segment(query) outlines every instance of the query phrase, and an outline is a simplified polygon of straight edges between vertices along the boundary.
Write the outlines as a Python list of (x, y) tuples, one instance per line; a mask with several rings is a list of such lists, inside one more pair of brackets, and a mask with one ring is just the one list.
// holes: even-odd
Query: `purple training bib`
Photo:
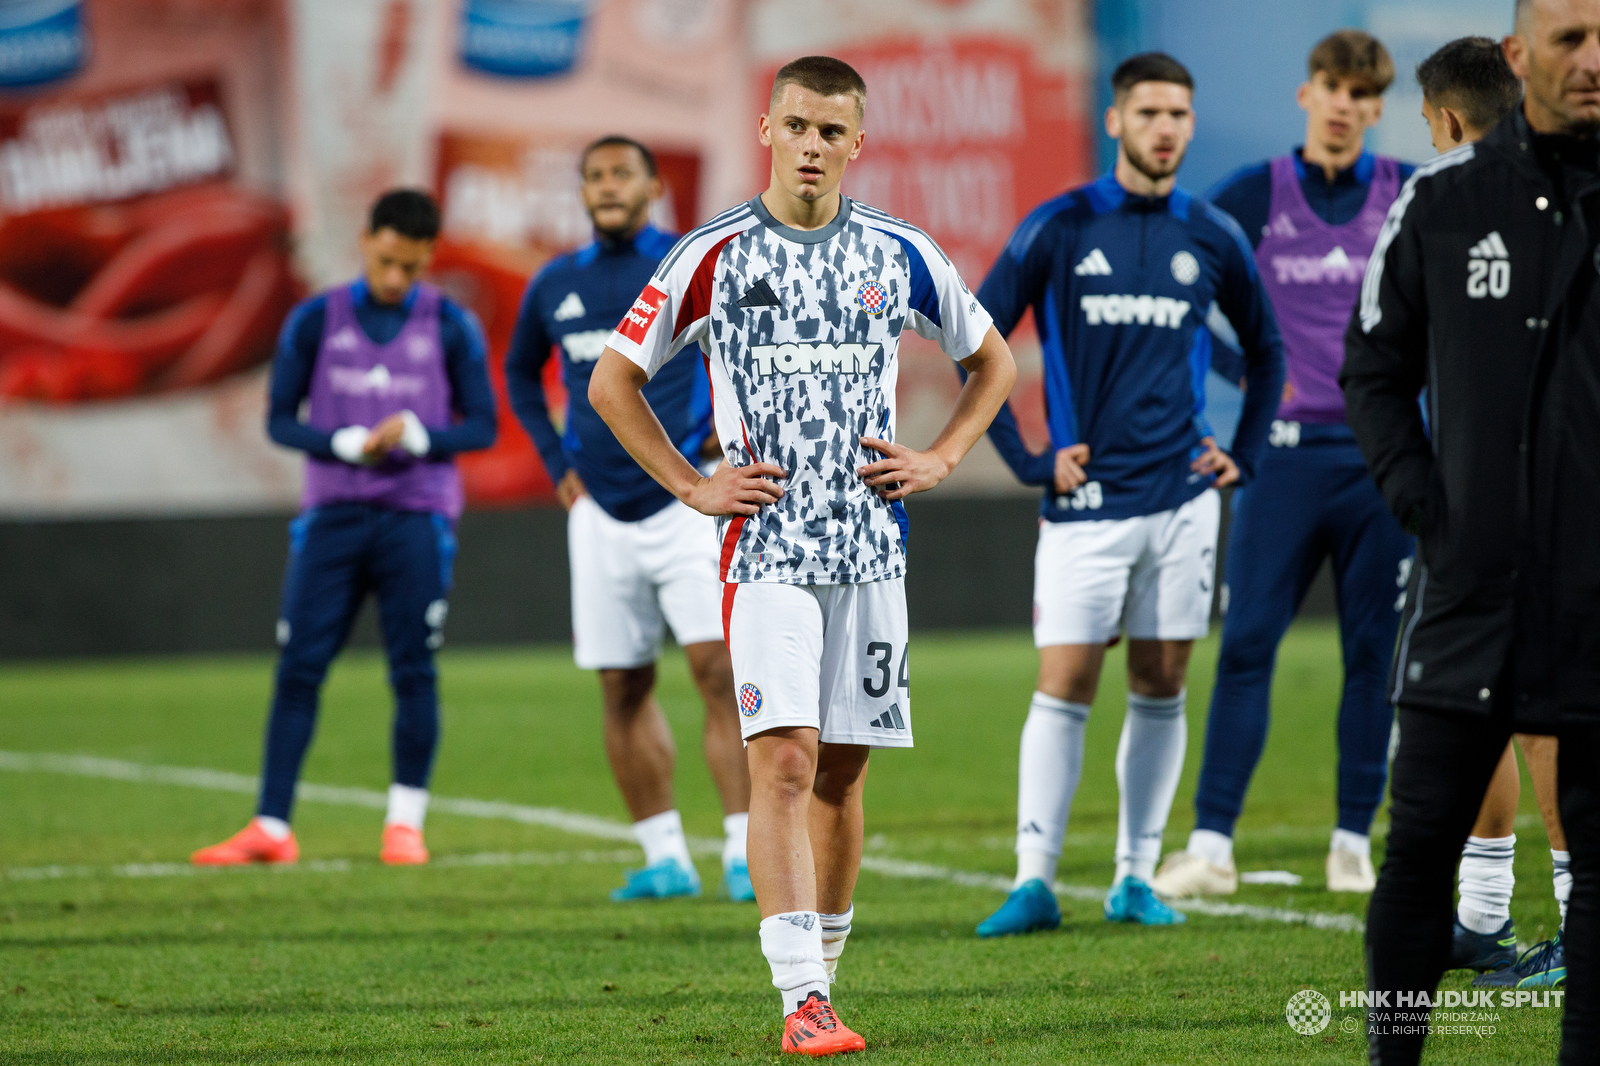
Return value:
[(1344, 360), (1344, 337), (1372, 253), (1389, 208), (1399, 193), (1399, 165), (1394, 159), (1377, 156), (1368, 196), (1362, 210), (1347, 224), (1334, 227), (1317, 216), (1305, 199), (1292, 155), (1271, 160), (1272, 189), (1267, 230), (1256, 250), (1258, 267), (1276, 315), (1287, 354), (1287, 380), (1293, 393), (1279, 405), (1279, 419), (1317, 424), (1336, 424), (1345, 422), (1344, 399), (1337, 380)]
[[(390, 342), (378, 345), (367, 335), (357, 319), (350, 285), (330, 290), (326, 303), (325, 328), (310, 387), (308, 425), (329, 432), (353, 425), (371, 428), (389, 416), (410, 409), (426, 427), (451, 424), (451, 390), (440, 337), (440, 293), (434, 287), (419, 283), (406, 324)], [(356, 502), (402, 511), (442, 512), (455, 520), (464, 508), (461, 481), (452, 459), (419, 459), (397, 448), (377, 466), (355, 466), (336, 459), (308, 458), (303, 506), (307, 508), (333, 503)]]

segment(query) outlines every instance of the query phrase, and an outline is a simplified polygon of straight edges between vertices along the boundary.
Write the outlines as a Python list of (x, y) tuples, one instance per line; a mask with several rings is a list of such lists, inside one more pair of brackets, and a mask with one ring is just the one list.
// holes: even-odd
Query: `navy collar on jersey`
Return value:
[(1292, 156), (1298, 180), (1303, 183), (1309, 180), (1321, 186), (1355, 185), (1366, 185), (1371, 183), (1374, 174), (1376, 158), (1370, 151), (1363, 151), (1354, 164), (1350, 167), (1337, 170), (1333, 179), (1329, 181), (1323, 168), (1319, 165), (1306, 165), (1303, 155), (1304, 145), (1293, 148)]
[(577, 250), (574, 254), (577, 266), (588, 266), (602, 256), (641, 254), (656, 259), (662, 259), (675, 242), (675, 238), (650, 224), (646, 225), (630, 237), (620, 238), (608, 237), (596, 231), (591, 242)]
[(1131, 193), (1122, 186), (1112, 171), (1085, 187), (1085, 193), (1093, 210), (1098, 214), (1119, 210), (1145, 214), (1168, 212), (1180, 219), (1188, 219), (1192, 196), (1182, 189), (1175, 186), (1167, 196), (1149, 197)]
[(418, 289), (417, 284), (413, 284), (398, 305), (381, 303), (371, 296), (369, 287), (364, 277), (359, 277), (350, 287), (353, 303), (357, 306), (368, 305), (386, 310), (397, 310), (409, 311), (414, 303)]
[(759, 195), (749, 200), (749, 205), (760, 221), (782, 238), (798, 244), (820, 244), (835, 236), (849, 220), (852, 212), (852, 202), (850, 198), (840, 194), (840, 209), (832, 220), (821, 228), (813, 230), (800, 230), (779, 223), (763, 204)]

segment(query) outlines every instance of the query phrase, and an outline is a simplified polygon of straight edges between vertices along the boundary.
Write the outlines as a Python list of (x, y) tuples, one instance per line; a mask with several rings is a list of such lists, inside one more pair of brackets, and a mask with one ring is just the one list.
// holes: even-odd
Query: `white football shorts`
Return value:
[(801, 585), (773, 582), (751, 582), (725, 585), (724, 610), (744, 739), (777, 727), (805, 726), (817, 729), (821, 742), (884, 747), (912, 747), (909, 701), (908, 629), (903, 577), (861, 584)]
[(1130, 519), (1041, 523), (1035, 561), (1034, 634), (1036, 646), (1107, 643), (1122, 633), (1131, 639), (1180, 640), (1202, 639), (1208, 632), (1214, 585), (1216, 550), (1220, 517), (1220, 495), (1210, 489), (1175, 509)]
[(626, 522), (613, 518), (586, 494), (574, 503), (567, 517), (575, 662), (582, 669), (628, 669), (654, 662), (660, 654), (666, 622), (680, 646), (722, 640), (715, 521), (676, 501), (642, 521)]

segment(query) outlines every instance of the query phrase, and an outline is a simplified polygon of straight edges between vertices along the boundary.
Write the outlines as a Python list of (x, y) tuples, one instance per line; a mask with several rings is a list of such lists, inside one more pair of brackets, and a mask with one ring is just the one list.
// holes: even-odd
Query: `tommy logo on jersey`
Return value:
[(626, 314), (617, 329), (622, 335), (637, 344), (642, 344), (656, 316), (667, 299), (667, 294), (650, 283), (643, 291)]
[(1102, 250), (1097, 247), (1082, 259), (1074, 269), (1074, 273), (1079, 276), (1107, 276), (1113, 273), (1112, 268)]
[(881, 344), (808, 342), (773, 345), (753, 345), (750, 349), (757, 377), (767, 377), (777, 373), (786, 375), (801, 373), (844, 373), (861, 374), (871, 372), (876, 358), (883, 348)]
[(1367, 256), (1350, 257), (1342, 247), (1337, 246), (1324, 256), (1275, 256), (1270, 260), (1279, 284), (1360, 283), (1369, 264)]
[(761, 710), (763, 699), (761, 691), (755, 684), (745, 683), (740, 686), (739, 693), (739, 703), (741, 716), (748, 718), (753, 717)]
[(1161, 326), (1179, 329), (1191, 307), (1191, 303), (1164, 297), (1153, 297), (1146, 295), (1085, 295), (1079, 303), (1089, 325), (1112, 324), (1132, 324)]
[(877, 280), (869, 280), (860, 284), (854, 301), (861, 310), (874, 317), (880, 317), (889, 303), (889, 293), (885, 286)]
[(1482, 299), (1488, 296), (1500, 299), (1508, 295), (1511, 281), (1511, 267), (1508, 250), (1498, 231), (1493, 231), (1474, 246), (1469, 252), (1467, 291), (1469, 298)]

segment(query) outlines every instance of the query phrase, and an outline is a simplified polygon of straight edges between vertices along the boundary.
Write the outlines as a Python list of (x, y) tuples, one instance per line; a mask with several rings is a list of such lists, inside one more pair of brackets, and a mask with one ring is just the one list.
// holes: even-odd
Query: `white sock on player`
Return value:
[(1495, 934), (1510, 918), (1509, 909), (1515, 882), (1513, 869), (1516, 837), (1512, 835), (1498, 838), (1469, 837), (1463, 850), (1459, 868), (1459, 888), (1461, 897), (1457, 910), (1457, 918), (1467, 929), (1480, 934)]
[(1129, 693), (1128, 708), (1116, 758), (1116, 773), (1119, 786), (1119, 817), (1114, 884), (1129, 876), (1150, 882), (1160, 855), (1164, 831), (1182, 771), (1186, 744), (1185, 692), (1169, 698), (1152, 698)]
[(820, 916), (814, 911), (797, 911), (774, 915), (760, 921), (760, 936), (762, 950), (770, 965), (774, 984), (782, 995), (784, 1016), (792, 1015), (814, 990), (827, 997), (829, 980), (825, 965)]
[(385, 825), (394, 824), (406, 826), (419, 832), (423, 829), (429, 793), (427, 789), (407, 786), (395, 783), (389, 787)]
[(1017, 853), (1018, 870), (1014, 888), (1036, 877), (1052, 885), (1073, 798), (1081, 776), (1087, 720), (1091, 707), (1035, 692), (1032, 697), (1020, 744)]
[(731, 869), (735, 862), (747, 862), (748, 811), (726, 815), (723, 820), (725, 837), (722, 854), (722, 864), (725, 872)]
[(650, 867), (665, 859), (674, 859), (687, 869), (693, 866), (682, 826), (681, 815), (675, 808), (633, 823), (634, 833), (645, 853), (645, 864)]
[(1216, 866), (1225, 867), (1232, 863), (1233, 842), (1231, 837), (1212, 830), (1196, 829), (1191, 832), (1185, 850), (1189, 853), (1200, 857)]
[(1366, 857), (1370, 860), (1370, 836), (1356, 833), (1337, 827), (1333, 832), (1330, 841), (1330, 851), (1346, 851)]
[(845, 912), (837, 914), (819, 914), (824, 966), (830, 984), (836, 980), (836, 972), (838, 961), (844, 949), (846, 941), (850, 933), (854, 910), (852, 902)]
[(1563, 930), (1568, 911), (1568, 904), (1572, 887), (1572, 875), (1570, 869), (1570, 852), (1551, 849), (1553, 864), (1553, 881), (1554, 895), (1558, 904)]
[(253, 820), (255, 824), (273, 840), (278, 841), (287, 839), (291, 832), (289, 824), (284, 820), (274, 817), (257, 815)]

